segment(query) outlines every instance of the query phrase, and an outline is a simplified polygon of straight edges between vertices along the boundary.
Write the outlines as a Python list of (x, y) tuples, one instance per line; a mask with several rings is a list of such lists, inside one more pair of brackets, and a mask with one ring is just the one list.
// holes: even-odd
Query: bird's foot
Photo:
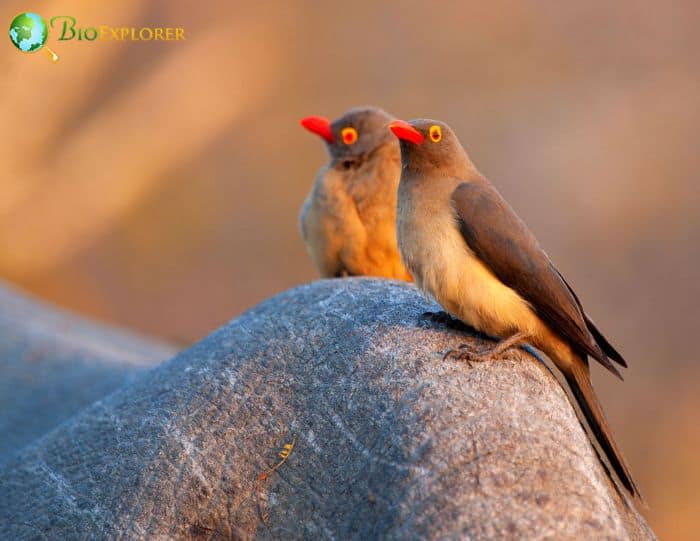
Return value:
[(494, 361), (500, 359), (504, 353), (511, 349), (519, 346), (526, 341), (529, 336), (527, 333), (519, 332), (505, 339), (500, 340), (496, 345), (496, 346), (489, 351), (485, 352), (480, 356), (483, 360)]
[(427, 311), (422, 314), (422, 317), (436, 323), (442, 324), (449, 328), (465, 332), (472, 332), (475, 330), (468, 326), (458, 319), (453, 317), (445, 311), (433, 312)]
[(480, 362), (485, 359), (471, 350), (469, 344), (462, 344), (456, 349), (447, 351), (443, 356), (443, 361), (449, 359), (459, 361), (463, 361), (471, 368), (473, 368), (473, 362)]
[(473, 352), (468, 344), (461, 344), (458, 349), (450, 350), (443, 355), (443, 360), (452, 359), (461, 361), (465, 361), (468, 366), (472, 368), (474, 362), (482, 362), (495, 361), (500, 359), (504, 353), (510, 349), (518, 346), (528, 338), (527, 333), (516, 333), (508, 338), (499, 341), (494, 348), (481, 352)]
[(446, 324), (453, 319), (448, 313), (444, 311), (440, 311), (436, 312), (427, 311), (422, 313), (421, 317), (437, 323)]

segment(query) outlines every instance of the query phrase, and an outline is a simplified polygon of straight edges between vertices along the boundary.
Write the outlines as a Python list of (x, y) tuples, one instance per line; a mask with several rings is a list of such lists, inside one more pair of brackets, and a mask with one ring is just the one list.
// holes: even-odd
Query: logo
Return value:
[(33, 53), (43, 49), (48, 55), (52, 62), (56, 62), (60, 59), (57, 54), (46, 45), (49, 27), (58, 34), (57, 41), (69, 41), (73, 40), (81, 42), (108, 41), (130, 41), (134, 42), (151, 41), (180, 41), (185, 40), (185, 32), (183, 27), (116, 27), (108, 25), (103, 25), (84, 27), (78, 26), (76, 17), (67, 16), (56, 16), (51, 18), (48, 26), (41, 16), (35, 13), (27, 12), (18, 15), (12, 20), (9, 31), (10, 39), (17, 49), (25, 53)]
[(18, 14), (11, 22), (9, 33), (12, 43), (21, 51), (25, 53), (33, 53), (43, 49), (47, 52), (52, 62), (57, 62), (59, 58), (55, 52), (45, 45), (48, 35), (48, 28), (45, 22), (40, 15), (29, 12)]

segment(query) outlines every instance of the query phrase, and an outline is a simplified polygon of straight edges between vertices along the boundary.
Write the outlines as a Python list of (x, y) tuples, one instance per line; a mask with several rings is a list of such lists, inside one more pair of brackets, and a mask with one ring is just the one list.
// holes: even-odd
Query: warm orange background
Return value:
[(698, 367), (700, 231), (700, 155), (697, 135), (700, 124), (700, 3), (693, 1), (660, 4), (656, 2), (395, 2), (205, 3), (126, 0), (118, 2), (44, 2), (32, 8), (24, 1), (4, 1), (1, 20), (8, 22), (20, 10), (40, 9), (42, 16), (73, 15), (81, 26), (184, 26), (188, 41), (176, 43), (55, 42), (49, 42), (62, 59), (53, 66), (43, 53), (21, 55), (6, 38), (0, 57), (0, 275), (54, 301), (93, 316), (183, 343), (191, 342), (270, 295), (315, 277), (297, 232), (297, 211), (325, 154), (321, 142), (297, 126), (298, 118), (312, 113), (334, 117), (355, 104), (377, 104), (402, 117), (428, 116), (449, 121), (482, 171), (492, 179), (539, 237), (545, 248), (578, 291), (590, 313), (631, 362), (624, 385), (598, 372), (595, 381), (650, 506), (648, 515), (657, 533), (665, 540), (697, 540), (700, 529), (700, 448)]

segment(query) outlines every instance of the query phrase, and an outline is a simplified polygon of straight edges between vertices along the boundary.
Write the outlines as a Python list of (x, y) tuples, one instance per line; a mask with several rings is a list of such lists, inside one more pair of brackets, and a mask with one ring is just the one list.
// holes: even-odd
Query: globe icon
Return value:
[(11, 22), (9, 33), (12, 42), (20, 51), (27, 52), (34, 52), (39, 50), (46, 42), (48, 35), (48, 29), (46, 24), (40, 15), (29, 12), (18, 14)]

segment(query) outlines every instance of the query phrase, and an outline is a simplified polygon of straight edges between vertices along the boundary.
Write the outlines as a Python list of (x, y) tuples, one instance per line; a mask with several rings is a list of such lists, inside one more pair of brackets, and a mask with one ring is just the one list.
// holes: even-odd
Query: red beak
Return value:
[(317, 134), (329, 143), (333, 143), (334, 139), (334, 136), (331, 129), (331, 124), (329, 120), (323, 117), (315, 116), (309, 116), (301, 120), (300, 123), (303, 127), (313, 133)]
[(425, 137), (414, 127), (409, 123), (402, 120), (395, 120), (388, 125), (392, 132), (400, 139), (409, 141), (415, 144), (421, 144)]

